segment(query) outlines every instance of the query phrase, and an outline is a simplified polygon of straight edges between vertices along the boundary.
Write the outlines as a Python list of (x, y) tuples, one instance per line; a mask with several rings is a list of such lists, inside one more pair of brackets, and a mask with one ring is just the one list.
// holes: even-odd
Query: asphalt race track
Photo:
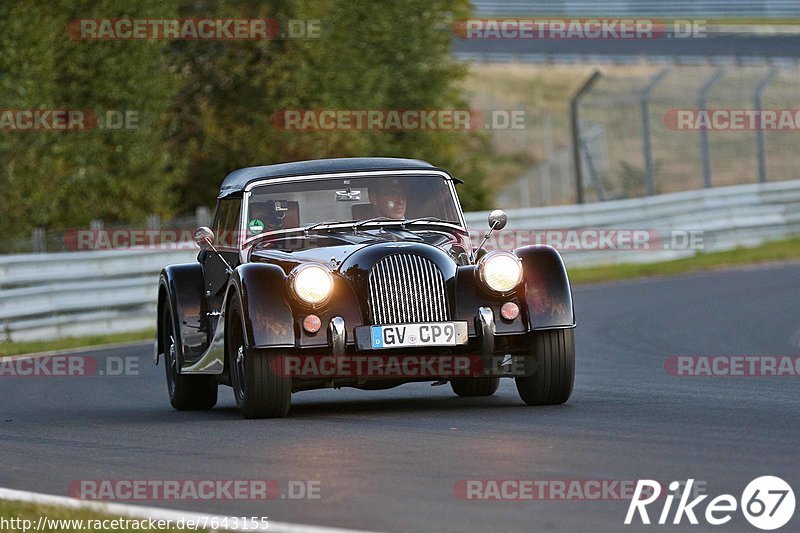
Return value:
[[(618, 480), (703, 480), (708, 495), (731, 494), (738, 499), (749, 480), (764, 475), (779, 475), (797, 490), (800, 485), (800, 377), (764, 378), (677, 377), (666, 374), (663, 363), (671, 355), (797, 355), (800, 350), (800, 265), (782, 265), (576, 288), (578, 367), (574, 394), (568, 405), (546, 408), (524, 407), (511, 380), (504, 380), (496, 396), (485, 399), (458, 399), (447, 386), (409, 385), (387, 391), (327, 390), (297, 394), (287, 419), (246, 421), (237, 414), (229, 387), (222, 389), (220, 407), (205, 413), (179, 413), (168, 407), (163, 368), (150, 365), (151, 346), (127, 347), (91, 355), (139, 357), (140, 375), (123, 377), (5, 377), (0, 379), (0, 487), (64, 495), (71, 479), (267, 479), (280, 481), (282, 489), (291, 480), (319, 481), (321, 499), (256, 501), (147, 501), (143, 505), (236, 515), (265, 515), (276, 521), (384, 531), (683, 531), (708, 531), (710, 526), (623, 526), (627, 501), (465, 501), (453, 495), (458, 479)], [(752, 531), (739, 511), (723, 531)], [(785, 531), (800, 530), (798, 512)], [(655, 521), (661, 505), (650, 513)]]

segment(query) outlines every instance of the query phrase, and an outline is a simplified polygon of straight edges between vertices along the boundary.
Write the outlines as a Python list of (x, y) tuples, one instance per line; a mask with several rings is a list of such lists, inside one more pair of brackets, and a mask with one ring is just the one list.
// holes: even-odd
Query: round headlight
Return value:
[(518, 257), (511, 253), (500, 251), (488, 253), (479, 260), (477, 268), (478, 275), (482, 283), (491, 290), (498, 293), (508, 293), (521, 283), (523, 274), (521, 262)]
[(302, 302), (314, 306), (323, 304), (331, 295), (333, 288), (333, 279), (329, 270), (321, 266), (308, 264), (297, 267), (290, 274), (290, 285), (295, 296)]

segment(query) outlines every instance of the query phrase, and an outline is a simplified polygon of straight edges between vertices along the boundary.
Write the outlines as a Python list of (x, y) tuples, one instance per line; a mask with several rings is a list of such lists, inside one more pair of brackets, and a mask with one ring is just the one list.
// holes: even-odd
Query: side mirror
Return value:
[(202, 250), (206, 250), (206, 251), (214, 249), (214, 232), (209, 228), (204, 226), (197, 229), (194, 235), (194, 240)]
[(507, 215), (504, 211), (500, 210), (493, 210), (488, 217), (488, 223), (491, 230), (502, 230), (506, 226), (508, 219)]
[(204, 226), (197, 229), (194, 235), (194, 240), (203, 251), (211, 251), (215, 253), (224, 264), (226, 268), (226, 272), (230, 275), (233, 271), (233, 268), (219, 252), (214, 245), (214, 232), (209, 228)]
[(489, 214), (488, 219), (489, 229), (478, 246), (473, 251), (472, 261), (475, 262), (477, 258), (478, 253), (481, 249), (492, 233), (494, 231), (501, 230), (506, 226), (508, 219), (507, 214), (501, 210), (494, 210)]

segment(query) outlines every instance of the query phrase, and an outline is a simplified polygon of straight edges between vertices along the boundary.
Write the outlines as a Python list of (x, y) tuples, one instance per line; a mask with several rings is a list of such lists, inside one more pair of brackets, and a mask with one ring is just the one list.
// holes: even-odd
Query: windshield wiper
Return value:
[(431, 222), (452, 224), (452, 222), (441, 219), (437, 217), (429, 216), (425, 217), (420, 217), (412, 219), (395, 219), (387, 217), (376, 217), (360, 221), (352, 226), (354, 231), (361, 226), (368, 223), (377, 222), (394, 222), (398, 224), (403, 228), (407, 225), (422, 222)]
[(430, 216), (421, 217), (408, 220), (404, 221), (404, 225), (413, 224), (419, 222), (432, 222), (452, 224), (452, 222), (436, 217)]
[(331, 219), (333, 220), (322, 221), (324, 222), (315, 223), (305, 227), (301, 228), (305, 234), (312, 230), (318, 227), (331, 224), (340, 223), (344, 222), (337, 219)]
[(360, 227), (368, 223), (389, 221), (394, 222), (401, 224), (404, 222), (404, 219), (395, 219), (388, 217), (383, 216), (379, 217), (375, 217), (363, 220), (355, 223), (352, 226), (353, 231), (357, 230)]

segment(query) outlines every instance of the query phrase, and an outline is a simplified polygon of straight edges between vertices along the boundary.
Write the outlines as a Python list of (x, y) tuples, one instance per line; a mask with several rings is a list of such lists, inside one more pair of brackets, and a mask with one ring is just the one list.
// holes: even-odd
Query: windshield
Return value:
[(326, 223), (375, 220), (379, 221), (408, 220), (428, 218), (460, 225), (459, 212), (449, 183), (444, 178), (435, 176), (414, 177), (404, 176), (366, 177), (306, 180), (270, 185), (264, 185), (253, 188), (248, 207), (247, 222), (247, 236), (254, 236), (263, 232), (305, 227), (321, 223)]

